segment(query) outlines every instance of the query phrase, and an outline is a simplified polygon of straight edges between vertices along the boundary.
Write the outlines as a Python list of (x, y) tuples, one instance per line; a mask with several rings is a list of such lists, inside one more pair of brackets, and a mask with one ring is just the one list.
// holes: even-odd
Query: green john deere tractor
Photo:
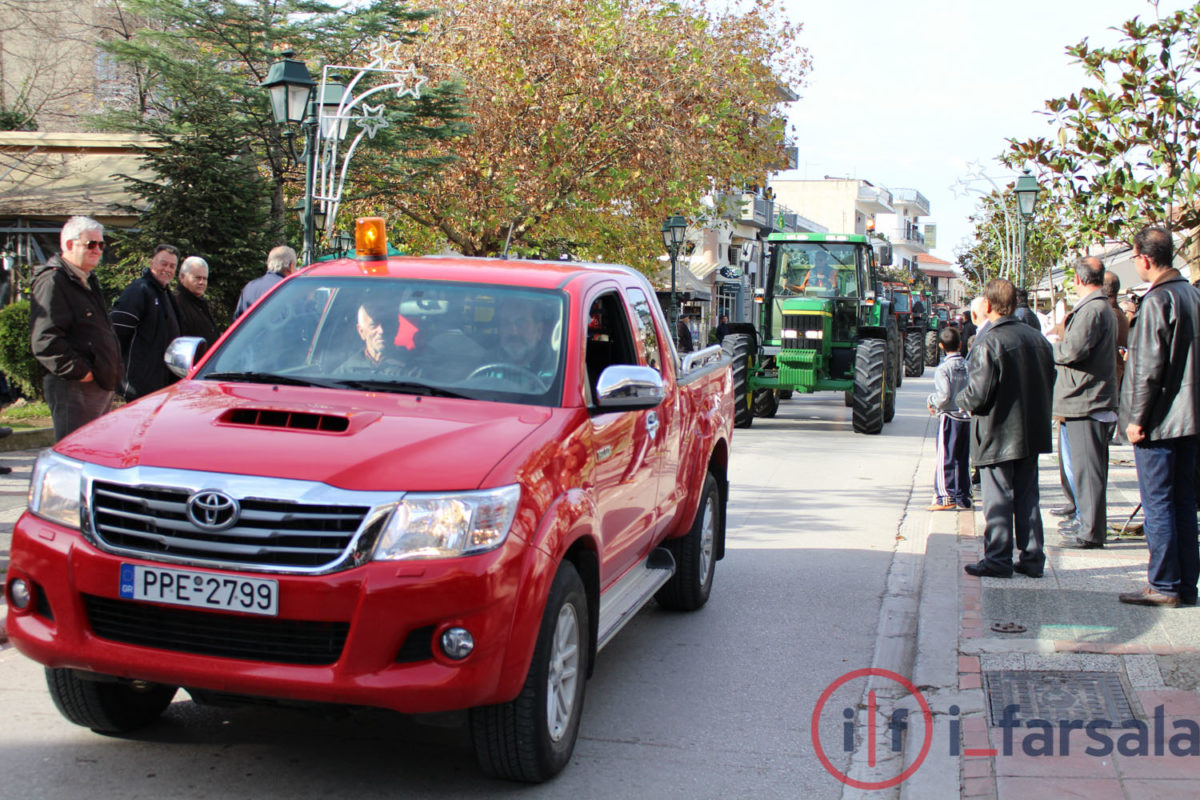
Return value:
[(722, 345), (732, 357), (737, 427), (750, 427), (755, 416), (772, 417), (776, 414), (781, 393), (844, 392), (856, 432), (876, 434), (895, 416), (895, 392), (902, 368), (901, 336), (895, 319), (881, 291), (875, 248), (880, 247), (881, 267), (891, 263), (891, 247), (854, 234), (776, 233), (767, 238), (771, 251), (758, 324), (733, 324)]
[(939, 347), (940, 331), (949, 324), (949, 308), (945, 303), (934, 303), (935, 298), (930, 292), (930, 296), (926, 301), (926, 305), (929, 310), (925, 342), (926, 366), (936, 366), (939, 362), (941, 353)]

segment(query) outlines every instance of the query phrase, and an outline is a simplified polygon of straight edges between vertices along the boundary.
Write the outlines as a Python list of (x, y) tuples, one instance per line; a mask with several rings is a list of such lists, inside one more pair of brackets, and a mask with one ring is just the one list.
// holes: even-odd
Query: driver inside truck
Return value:
[(800, 288), (804, 290), (812, 289), (822, 294), (832, 293), (836, 286), (835, 272), (829, 263), (829, 254), (823, 250), (815, 253), (813, 267), (806, 276)]

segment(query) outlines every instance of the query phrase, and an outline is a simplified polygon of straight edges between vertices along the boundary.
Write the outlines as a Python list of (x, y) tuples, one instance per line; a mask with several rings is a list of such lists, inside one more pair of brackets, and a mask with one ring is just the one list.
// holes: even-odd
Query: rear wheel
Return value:
[(161, 716), (176, 694), (176, 687), (156, 684), (142, 684), (99, 675), (90, 678), (71, 669), (47, 668), (45, 672), (47, 684), (52, 700), (59, 711), (67, 720), (101, 733), (127, 733), (146, 726)]
[(787, 400), (792, 398), (793, 394), (793, 390), (789, 389), (782, 389), (777, 391), (779, 400)]
[(663, 544), (674, 556), (676, 563), (676, 573), (655, 595), (656, 601), (665, 608), (683, 611), (697, 610), (706, 603), (711, 591), (716, 557), (716, 540), (722, 526), (723, 512), (719, 488), (712, 474), (708, 473), (705, 478), (699, 507), (691, 529), (684, 537), (666, 540)]
[(584, 585), (573, 565), (564, 561), (554, 577), (527, 678), (519, 695), (509, 703), (475, 708), (470, 711), (470, 726), (477, 760), (482, 770), (492, 776), (531, 783), (543, 782), (557, 774), (569, 762), (576, 739), (583, 706), (585, 682), (588, 664), (589, 618)]
[(846, 390), (844, 393), (844, 401), (845, 407), (851, 408), (854, 404), (854, 390)]
[(888, 366), (889, 353), (886, 341), (878, 339), (860, 340), (856, 349), (853, 406), (852, 415), (854, 432), (877, 435), (883, 428), (887, 374), (891, 371)]
[(779, 398), (777, 392), (771, 389), (760, 389), (753, 392), (753, 401), (752, 408), (753, 416), (758, 417), (772, 418), (776, 416), (779, 406)]
[(927, 366), (937, 366), (939, 359), (939, 332), (930, 330), (925, 335), (925, 357)]
[(905, 373), (906, 377), (919, 377), (923, 375), (926, 356), (923, 339), (920, 330), (913, 329), (904, 337)]
[(751, 352), (751, 338), (745, 334), (728, 334), (722, 342), (723, 350), (731, 356), (734, 403), (734, 421), (737, 428), (750, 428), (753, 421), (751, 398), (748, 386), (749, 380)]

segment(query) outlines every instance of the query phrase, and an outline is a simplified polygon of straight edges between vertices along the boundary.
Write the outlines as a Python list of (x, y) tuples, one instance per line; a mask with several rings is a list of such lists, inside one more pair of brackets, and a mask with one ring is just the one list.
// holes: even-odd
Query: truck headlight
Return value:
[(374, 558), (378, 560), (394, 560), (454, 557), (487, 551), (499, 546), (506, 538), (514, 518), (520, 496), (520, 486), (513, 485), (491, 490), (445, 494), (409, 493), (399, 502), (387, 522), (375, 547)]
[(33, 469), (29, 492), (29, 507), (31, 512), (47, 520), (75, 529), (80, 529), (80, 505), (82, 489), (82, 464), (50, 450), (46, 450), (38, 458)]
[(793, 329), (785, 329), (781, 331), (781, 337), (785, 339), (793, 339), (798, 337), (798, 331)]
[(806, 330), (805, 333), (805, 338), (808, 339), (820, 340), (823, 339), (823, 330)]

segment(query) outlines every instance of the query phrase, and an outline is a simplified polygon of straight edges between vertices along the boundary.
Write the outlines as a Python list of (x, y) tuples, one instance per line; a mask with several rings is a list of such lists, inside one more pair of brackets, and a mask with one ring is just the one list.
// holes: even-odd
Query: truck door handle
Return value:
[(653, 411), (648, 411), (646, 418), (646, 427), (648, 435), (652, 439), (656, 438), (657, 433), (659, 426), (659, 422), (657, 412)]

